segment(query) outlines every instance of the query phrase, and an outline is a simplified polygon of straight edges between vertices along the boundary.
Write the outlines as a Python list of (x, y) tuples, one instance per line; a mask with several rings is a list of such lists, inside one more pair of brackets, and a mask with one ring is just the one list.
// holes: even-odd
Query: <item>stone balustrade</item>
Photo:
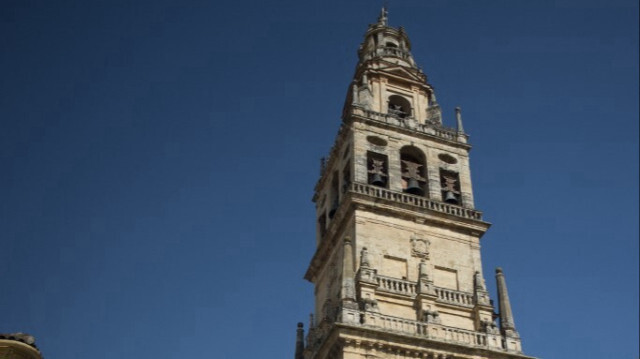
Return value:
[(438, 128), (434, 126), (433, 130), (434, 130), (436, 136), (452, 141), (457, 141), (458, 137), (458, 135), (456, 132), (452, 132), (452, 130)]
[(369, 60), (376, 57), (394, 57), (402, 59), (408, 61), (411, 59), (411, 54), (407, 51), (397, 47), (383, 46), (379, 46), (364, 54), (363, 60)]
[(357, 105), (351, 105), (351, 111), (352, 115), (364, 117), (370, 120), (387, 124), (396, 127), (413, 130), (441, 138), (449, 141), (467, 143), (468, 136), (463, 133), (458, 133), (455, 129), (443, 127), (442, 125), (433, 123), (420, 123), (413, 117), (407, 117), (403, 118), (387, 113), (382, 113), (366, 109)]
[(433, 339), (441, 340), (447, 342), (452, 342), (475, 346), (487, 346), (487, 335), (484, 333), (456, 328), (433, 324), (428, 324), (418, 323), (418, 332), (423, 335)]
[(432, 200), (427, 198), (390, 190), (385, 188), (370, 185), (361, 183), (353, 182), (350, 189), (353, 192), (391, 201), (398, 203), (409, 204), (420, 208), (474, 220), (482, 220), (482, 212), (475, 210)]
[(410, 59), (410, 54), (409, 52), (396, 47), (388, 47), (384, 46), (386, 47), (378, 47), (376, 50), (377, 55), (380, 56), (385, 56), (396, 57), (401, 59), (408, 60)]
[(365, 312), (362, 315), (362, 326), (379, 328), (387, 331), (417, 336), (445, 342), (450, 342), (463, 344), (473, 346), (484, 347), (488, 347), (487, 335), (484, 333), (441, 325), (439, 324), (422, 322), (385, 315), (379, 313)]
[(377, 275), (375, 279), (379, 287), (377, 288), (380, 290), (411, 296), (415, 296), (417, 292), (417, 283), (409, 281), (385, 276)]
[[(377, 290), (399, 294), (414, 297), (418, 292), (418, 286), (417, 282), (385, 276), (377, 274), (373, 274), (367, 281), (374, 282), (378, 285)], [(437, 297), (437, 301), (439, 302), (457, 305), (467, 307), (473, 307), (475, 304), (475, 298), (473, 293), (433, 286)], [(370, 270), (371, 274), (376, 272)], [(359, 273), (357, 277), (361, 277)]]
[(448, 289), (439, 287), (435, 287), (435, 291), (439, 301), (459, 305), (471, 307), (473, 306), (475, 302), (473, 294), (465, 292)]

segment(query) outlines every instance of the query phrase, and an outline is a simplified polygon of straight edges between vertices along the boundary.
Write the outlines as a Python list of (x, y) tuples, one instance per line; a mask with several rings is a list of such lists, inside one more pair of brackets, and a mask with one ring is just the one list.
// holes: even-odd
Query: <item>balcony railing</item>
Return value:
[(459, 291), (438, 287), (435, 287), (435, 291), (438, 297), (438, 301), (464, 306), (472, 307), (474, 304), (474, 298), (473, 294), (465, 292)]
[(410, 56), (409, 52), (396, 47), (378, 47), (376, 50), (376, 54), (379, 56), (391, 57), (395, 57), (406, 60), (409, 60)]
[(362, 326), (378, 328), (388, 331), (418, 336), (440, 341), (458, 343), (473, 346), (484, 347), (488, 346), (487, 335), (484, 333), (441, 325), (440, 324), (428, 323), (385, 315), (379, 313), (365, 312), (362, 315)]
[(416, 295), (417, 289), (417, 284), (414, 282), (412, 282), (395, 278), (378, 275), (377, 274), (375, 278), (380, 290), (406, 295), (412, 296)]
[(351, 185), (351, 191), (358, 194), (363, 194), (377, 198), (414, 206), (421, 208), (464, 218), (476, 220), (482, 220), (482, 212), (472, 209), (462, 207), (441, 202), (422, 197), (395, 191), (371, 185), (353, 182)]
[(420, 132), (441, 138), (449, 141), (467, 143), (468, 136), (462, 133), (458, 133), (455, 129), (444, 127), (438, 124), (426, 123), (420, 123), (412, 117), (407, 117), (403, 118), (389, 113), (382, 113), (366, 109), (357, 105), (353, 105), (351, 108), (351, 113), (357, 116), (361, 116), (374, 121), (387, 124), (396, 127)]

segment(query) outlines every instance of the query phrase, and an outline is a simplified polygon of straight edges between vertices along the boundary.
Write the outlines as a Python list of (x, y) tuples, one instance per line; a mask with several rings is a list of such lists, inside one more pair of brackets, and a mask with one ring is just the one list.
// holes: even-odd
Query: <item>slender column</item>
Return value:
[(348, 236), (344, 238), (343, 255), (342, 282), (342, 301), (348, 301), (355, 302), (354, 270), (353, 255), (353, 248), (351, 240)]
[(296, 338), (295, 359), (302, 359), (304, 358), (303, 353), (304, 355), (304, 334), (303, 323), (299, 322), (297, 325)]
[(499, 304), (500, 320), (500, 327), (504, 332), (515, 331), (515, 326), (506, 284), (505, 277), (503, 273), (501, 268), (496, 268), (496, 277), (498, 293)]

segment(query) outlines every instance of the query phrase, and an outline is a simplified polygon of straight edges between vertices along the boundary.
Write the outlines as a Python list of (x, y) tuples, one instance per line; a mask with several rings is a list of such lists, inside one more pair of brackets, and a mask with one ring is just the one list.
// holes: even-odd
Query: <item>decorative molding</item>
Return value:
[(410, 241), (411, 241), (412, 253), (411, 251), (412, 256), (428, 260), (430, 256), (429, 249), (431, 243), (429, 240), (425, 239), (412, 237)]

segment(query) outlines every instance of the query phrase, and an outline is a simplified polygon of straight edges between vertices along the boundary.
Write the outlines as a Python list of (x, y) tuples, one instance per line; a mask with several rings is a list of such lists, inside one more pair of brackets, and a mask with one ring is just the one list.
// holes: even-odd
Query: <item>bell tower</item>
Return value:
[(296, 359), (380, 359), (387, 358), (472, 359), (531, 358), (522, 354), (520, 337), (516, 330), (502, 270), (496, 269), (499, 308), (495, 308), (486, 288), (480, 253), (480, 239), (490, 226), (475, 207), (469, 165), (470, 144), (463, 128), (460, 108), (455, 109), (456, 128), (445, 128), (433, 88), (411, 54), (411, 43), (404, 29), (387, 26), (387, 11), (383, 8), (376, 24), (370, 25), (358, 50), (358, 61), (342, 114), (342, 123), (328, 158), (321, 163), (321, 172), (313, 198), (317, 212), (316, 250), (304, 278), (314, 284), (315, 306), (305, 343), (302, 323), (297, 328)]

